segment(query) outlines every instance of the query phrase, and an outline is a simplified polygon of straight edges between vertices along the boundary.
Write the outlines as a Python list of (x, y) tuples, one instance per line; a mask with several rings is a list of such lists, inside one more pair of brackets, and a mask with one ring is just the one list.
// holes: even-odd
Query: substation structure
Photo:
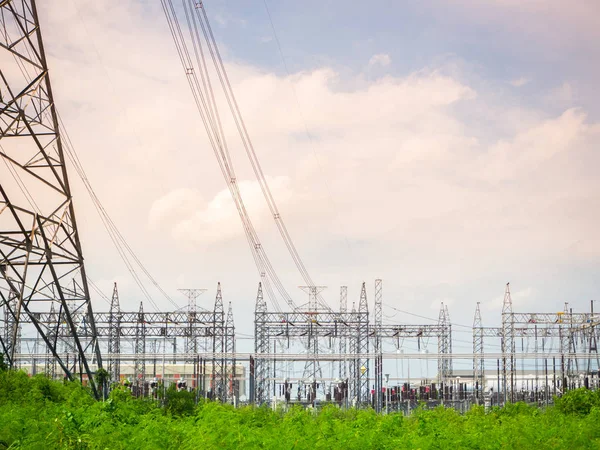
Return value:
[[(358, 307), (354, 301), (349, 312), (347, 306), (347, 287), (342, 286), (340, 292), (340, 308), (337, 312), (320, 306), (316, 298), (320, 290), (316, 287), (309, 288), (309, 301), (307, 307), (288, 312), (269, 312), (259, 284), (255, 312), (255, 351), (250, 361), (250, 401), (257, 404), (273, 403), (279, 397), (287, 401), (313, 405), (317, 397), (346, 406), (361, 407), (371, 406), (378, 411), (382, 411), (388, 386), (384, 386), (383, 362), (384, 358), (384, 344), (393, 347), (397, 356), (406, 339), (412, 339), (420, 344), (421, 340), (430, 338), (437, 339), (438, 376), (432, 387), (443, 392), (447, 381), (452, 375), (452, 329), (447, 308), (442, 305), (438, 323), (424, 325), (382, 324), (382, 280), (375, 280), (374, 313), (370, 316), (365, 285), (363, 282)], [(288, 375), (290, 364), (304, 363), (303, 377), (294, 378)], [(324, 376), (324, 363), (329, 363), (331, 376)]]
[[(185, 382), (188, 389), (196, 389), (200, 396), (227, 402), (239, 397), (240, 379), (243, 375), (243, 369), (236, 365), (235, 352), (235, 329), (231, 304), (225, 313), (220, 283), (218, 286), (213, 310), (209, 311), (197, 307), (195, 300), (202, 290), (192, 289), (183, 290), (189, 300), (187, 310), (168, 312), (145, 312), (141, 302), (138, 311), (130, 312), (120, 310), (118, 290), (115, 283), (109, 312), (94, 312), (95, 331), (108, 373), (108, 385), (116, 382), (130, 386), (135, 395), (142, 396), (149, 395), (159, 382)], [(33, 333), (34, 337), (20, 338), (14, 354), (15, 366), (23, 368), (33, 374), (44, 373), (53, 378), (61, 375), (56, 359), (41, 337)], [(78, 366), (77, 353), (69, 344), (71, 335), (65, 319), (52, 308), (48, 313), (33, 313), (33, 319), (50, 329), (55, 330), (56, 348), (61, 358)], [(91, 330), (86, 325), (86, 316), (74, 313), (72, 317), (79, 335), (87, 339)], [(11, 316), (4, 311), (2, 325), (3, 336), (11, 335), (14, 331)], [(17, 335), (21, 337), (23, 328), (35, 333), (28, 320), (21, 320)], [(74, 369), (73, 373), (85, 384), (89, 380), (86, 371)], [(91, 363), (93, 370), (98, 367), (93, 359)]]
[[(567, 390), (584, 386), (588, 388), (597, 389), (600, 385), (598, 375), (600, 364), (597, 345), (600, 314), (594, 313), (594, 302), (590, 301), (590, 311), (583, 313), (574, 312), (566, 302), (563, 311), (545, 313), (541, 312), (525, 313), (513, 311), (513, 307), (509, 284), (507, 283), (504, 296), (501, 327), (483, 327), (479, 303), (476, 308), (473, 325), (473, 391), (477, 401), (484, 398), (486, 386), (492, 385), (496, 387), (496, 392), (487, 393), (495, 397), (497, 404), (519, 401), (547, 403), (556, 395), (560, 395)], [(500, 354), (490, 358), (485, 349), (493, 346), (500, 349)]]

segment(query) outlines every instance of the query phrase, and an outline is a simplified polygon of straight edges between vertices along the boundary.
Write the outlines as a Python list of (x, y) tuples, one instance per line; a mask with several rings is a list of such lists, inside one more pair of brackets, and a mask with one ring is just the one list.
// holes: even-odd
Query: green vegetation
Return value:
[(518, 448), (523, 449), (600, 448), (600, 394), (582, 389), (570, 393), (558, 400), (555, 407), (541, 410), (522, 404), (515, 404), (486, 413), (478, 406), (463, 416), (449, 409), (440, 408), (430, 411), (418, 410), (409, 419), (397, 414), (378, 415), (371, 411), (342, 411), (334, 407), (327, 407), (318, 413), (297, 408), (285, 413), (264, 408), (237, 408), (207, 401), (195, 406), (193, 393), (167, 390), (164, 409), (151, 401), (134, 399), (126, 389), (113, 390), (104, 402), (95, 402), (87, 390), (78, 384), (50, 381), (42, 376), (28, 377), (24, 372), (0, 371), (0, 448), (153, 449), (253, 448), (284, 449), (483, 449)]

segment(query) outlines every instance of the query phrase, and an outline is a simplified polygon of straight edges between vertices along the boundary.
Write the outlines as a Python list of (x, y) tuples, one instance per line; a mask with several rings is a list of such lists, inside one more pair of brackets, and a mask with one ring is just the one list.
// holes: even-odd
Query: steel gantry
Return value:
[[(132, 367), (127, 376), (133, 376), (132, 384), (137, 394), (144, 395), (148, 393), (149, 371), (150, 362), (156, 363), (156, 359), (169, 353), (172, 363), (185, 365), (191, 361), (194, 365), (194, 379), (198, 379), (200, 367), (199, 355), (202, 354), (202, 364), (210, 363), (209, 384), (205, 390), (207, 397), (231, 402), (240, 392), (236, 387), (235, 356), (235, 330), (231, 302), (225, 316), (220, 283), (218, 287), (213, 310), (197, 310), (193, 315), (186, 310), (170, 312), (153, 312), (145, 311), (142, 301), (137, 312), (125, 311), (120, 310), (118, 287), (115, 283), (109, 312), (94, 312), (95, 334), (108, 363), (108, 370), (110, 381), (119, 383), (125, 375), (121, 372), (124, 366)], [(61, 326), (58, 315), (53, 308), (47, 313), (32, 313), (33, 319), (56, 333), (49, 336), (59, 341), (70, 336), (70, 329)], [(31, 365), (31, 371), (35, 373), (39, 356), (35, 351), (37, 344), (32, 352), (28, 353), (26, 348), (19, 349), (17, 360), (22, 364)], [(177, 349), (189, 348), (182, 345), (178, 346), (177, 341), (190, 342), (194, 340), (203, 340), (210, 344), (194, 353), (185, 352), (177, 353)], [(57, 361), (55, 357), (46, 356), (46, 373), (52, 376), (52, 366)], [(81, 339), (87, 339), (91, 329), (81, 326), (77, 329)], [(58, 355), (67, 361), (71, 356), (71, 350), (64, 347)], [(84, 317), (76, 313), (72, 316), (76, 323), (82, 323)], [(31, 325), (27, 316), (21, 319), (21, 325), (25, 327)], [(39, 343), (39, 336), (27, 339)], [(166, 351), (169, 342), (173, 351)]]
[[(4, 162), (0, 170), (0, 309), (4, 314), (5, 331), (0, 334), (0, 346), (11, 367), (15, 365), (19, 329), (24, 319), (35, 330), (67, 377), (72, 378), (76, 372), (86, 375), (95, 395), (100, 395), (95, 385), (91, 363), (100, 368), (102, 363), (91, 305), (81, 246), (66, 166), (58, 115), (55, 106), (35, 0), (5, 0), (0, 2), (0, 105), (0, 158)], [(59, 320), (55, 322), (40, 322), (36, 314), (48, 313), (53, 303)], [(67, 362), (60, 346), (67, 346), (72, 358)], [(87, 330), (85, 336), (80, 333), (82, 326)], [(64, 328), (66, 332), (57, 332), (56, 327)]]
[[(500, 338), (501, 358), (498, 362), (499, 380), (498, 385), (504, 402), (512, 402), (523, 399), (523, 387), (517, 388), (518, 373), (517, 368), (521, 366), (521, 384), (524, 383), (523, 375), (527, 361), (534, 366), (527, 371), (534, 377), (531, 381), (536, 390), (542, 387), (548, 391), (550, 383), (555, 395), (577, 386), (588, 383), (590, 375), (596, 377), (600, 363), (596, 345), (597, 339), (597, 325), (600, 320), (600, 315), (594, 314), (592, 301), (590, 313), (575, 313), (565, 304), (564, 310), (553, 313), (523, 313), (514, 311), (508, 283), (505, 290), (502, 317), (502, 326), (498, 328), (482, 326), (479, 304), (477, 305), (473, 327), (473, 378), (481, 383), (485, 372), (485, 361), (488, 355), (484, 353), (484, 338)], [(548, 379), (548, 359), (550, 359), (550, 369), (553, 379)], [(546, 392), (546, 398), (552, 393)], [(558, 378), (555, 377), (558, 368)], [(553, 350), (558, 346), (558, 351)]]
[[(325, 394), (348, 406), (364, 407), (370, 405), (378, 411), (382, 410), (384, 348), (386, 343), (399, 352), (404, 339), (414, 339), (419, 341), (425, 338), (435, 338), (438, 342), (439, 360), (446, 361), (439, 367), (446, 367), (442, 380), (451, 375), (451, 327), (447, 310), (442, 304), (443, 318), (441, 323), (430, 325), (383, 324), (382, 280), (375, 281), (374, 312), (374, 322), (370, 324), (366, 285), (362, 283), (358, 305), (353, 301), (351, 311), (347, 312), (347, 288), (343, 285), (340, 290), (340, 312), (322, 308), (305, 310), (300, 308), (290, 312), (269, 312), (262, 296), (262, 289), (259, 284), (255, 313), (255, 353), (250, 365), (250, 400), (261, 405), (271, 401), (271, 392), (277, 392), (276, 384), (282, 384), (280, 391), (289, 392), (293, 383), (286, 374), (276, 377), (275, 361), (284, 361), (279, 367), (288, 367), (295, 361), (305, 361), (305, 369), (301, 378), (295, 380), (298, 390), (298, 401), (314, 403), (314, 394), (318, 386)], [(322, 373), (315, 371), (307, 378), (306, 366), (319, 367), (315, 362), (331, 361), (337, 364), (337, 378), (324, 378)], [(375, 368), (374, 373), (369, 372), (372, 361)], [(307, 349), (306, 342), (311, 342), (311, 347)], [(298, 358), (298, 352), (302, 352), (303, 358)]]

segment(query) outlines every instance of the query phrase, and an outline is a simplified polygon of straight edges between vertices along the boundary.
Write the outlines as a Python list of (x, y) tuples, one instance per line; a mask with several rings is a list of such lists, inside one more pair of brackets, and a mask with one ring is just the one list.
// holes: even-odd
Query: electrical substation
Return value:
[[(499, 327), (484, 327), (479, 303), (475, 304), (472, 327), (472, 352), (453, 352), (453, 324), (447, 305), (441, 304), (437, 321), (418, 325), (383, 319), (383, 282), (379, 279), (361, 285), (359, 298), (348, 298), (348, 288), (341, 285), (336, 310), (327, 304), (300, 257), (274, 200), (247, 132), (202, 2), (183, 1), (183, 9), (174, 7), (171, 0), (160, 0), (196, 105), (241, 220), (256, 267), (258, 287), (246, 297), (255, 299), (253, 351), (237, 351), (234, 317), (237, 299), (224, 300), (220, 284), (203, 296), (215, 296), (210, 308), (199, 307), (197, 300), (203, 289), (180, 289), (188, 302), (185, 307), (160, 312), (147, 295), (134, 312), (121, 309), (117, 283), (109, 298), (110, 310), (102, 312), (92, 298), (91, 289), (102, 295), (86, 274), (83, 254), (85, 238), (79, 234), (69, 180), (68, 161), (82, 179), (130, 272), (136, 262), (155, 285), (96, 197), (66, 133), (55, 104), (35, 0), (0, 0), (0, 157), (4, 164), (0, 187), (0, 349), (10, 367), (63, 379), (80, 380), (99, 398), (115, 383), (130, 385), (133, 395), (152, 397), (161, 386), (174, 383), (205, 398), (235, 404), (275, 405), (288, 404), (316, 405), (334, 403), (341, 407), (410, 412), (421, 403), (431, 406), (442, 404), (466, 411), (472, 403), (491, 406), (520, 401), (544, 406), (567, 390), (583, 386), (597, 390), (600, 362), (597, 346), (599, 317), (592, 302), (589, 311), (573, 311), (568, 304), (559, 312), (521, 312), (513, 310), (510, 286), (506, 284)], [(283, 285), (265, 251), (243, 202), (219, 117), (219, 104), (213, 92), (220, 86), (225, 99), (272, 216), (303, 281), (307, 304), (297, 305)], [(432, 362), (436, 374), (410, 378), (410, 366), (415, 361)], [(105, 387), (97, 384), (98, 369), (109, 372)], [(394, 370), (400, 361), (407, 366), (408, 374)], [(462, 368), (454, 369), (459, 360)]]

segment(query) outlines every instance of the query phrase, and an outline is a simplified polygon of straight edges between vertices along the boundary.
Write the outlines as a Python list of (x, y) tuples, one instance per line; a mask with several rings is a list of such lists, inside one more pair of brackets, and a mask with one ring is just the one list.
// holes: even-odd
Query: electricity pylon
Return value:
[[(0, 166), (0, 307), (5, 307), (5, 323), (7, 316), (13, 329), (18, 331), (21, 317), (27, 317), (66, 376), (73, 379), (77, 373), (82, 380), (86, 377), (95, 395), (98, 396), (91, 365), (94, 361), (100, 369), (102, 363), (92, 311), (81, 246), (67, 173), (58, 117), (55, 107), (35, 0), (1, 0), (0, 5), (0, 157), (4, 162)], [(15, 357), (19, 350), (14, 344), (18, 340), (14, 337), (0, 345), (11, 366), (15, 366)], [(54, 326), (40, 319), (40, 315), (49, 313), (53, 302), (59, 319)], [(58, 333), (59, 327), (65, 327), (66, 333)], [(59, 348), (68, 348), (64, 353)]]

